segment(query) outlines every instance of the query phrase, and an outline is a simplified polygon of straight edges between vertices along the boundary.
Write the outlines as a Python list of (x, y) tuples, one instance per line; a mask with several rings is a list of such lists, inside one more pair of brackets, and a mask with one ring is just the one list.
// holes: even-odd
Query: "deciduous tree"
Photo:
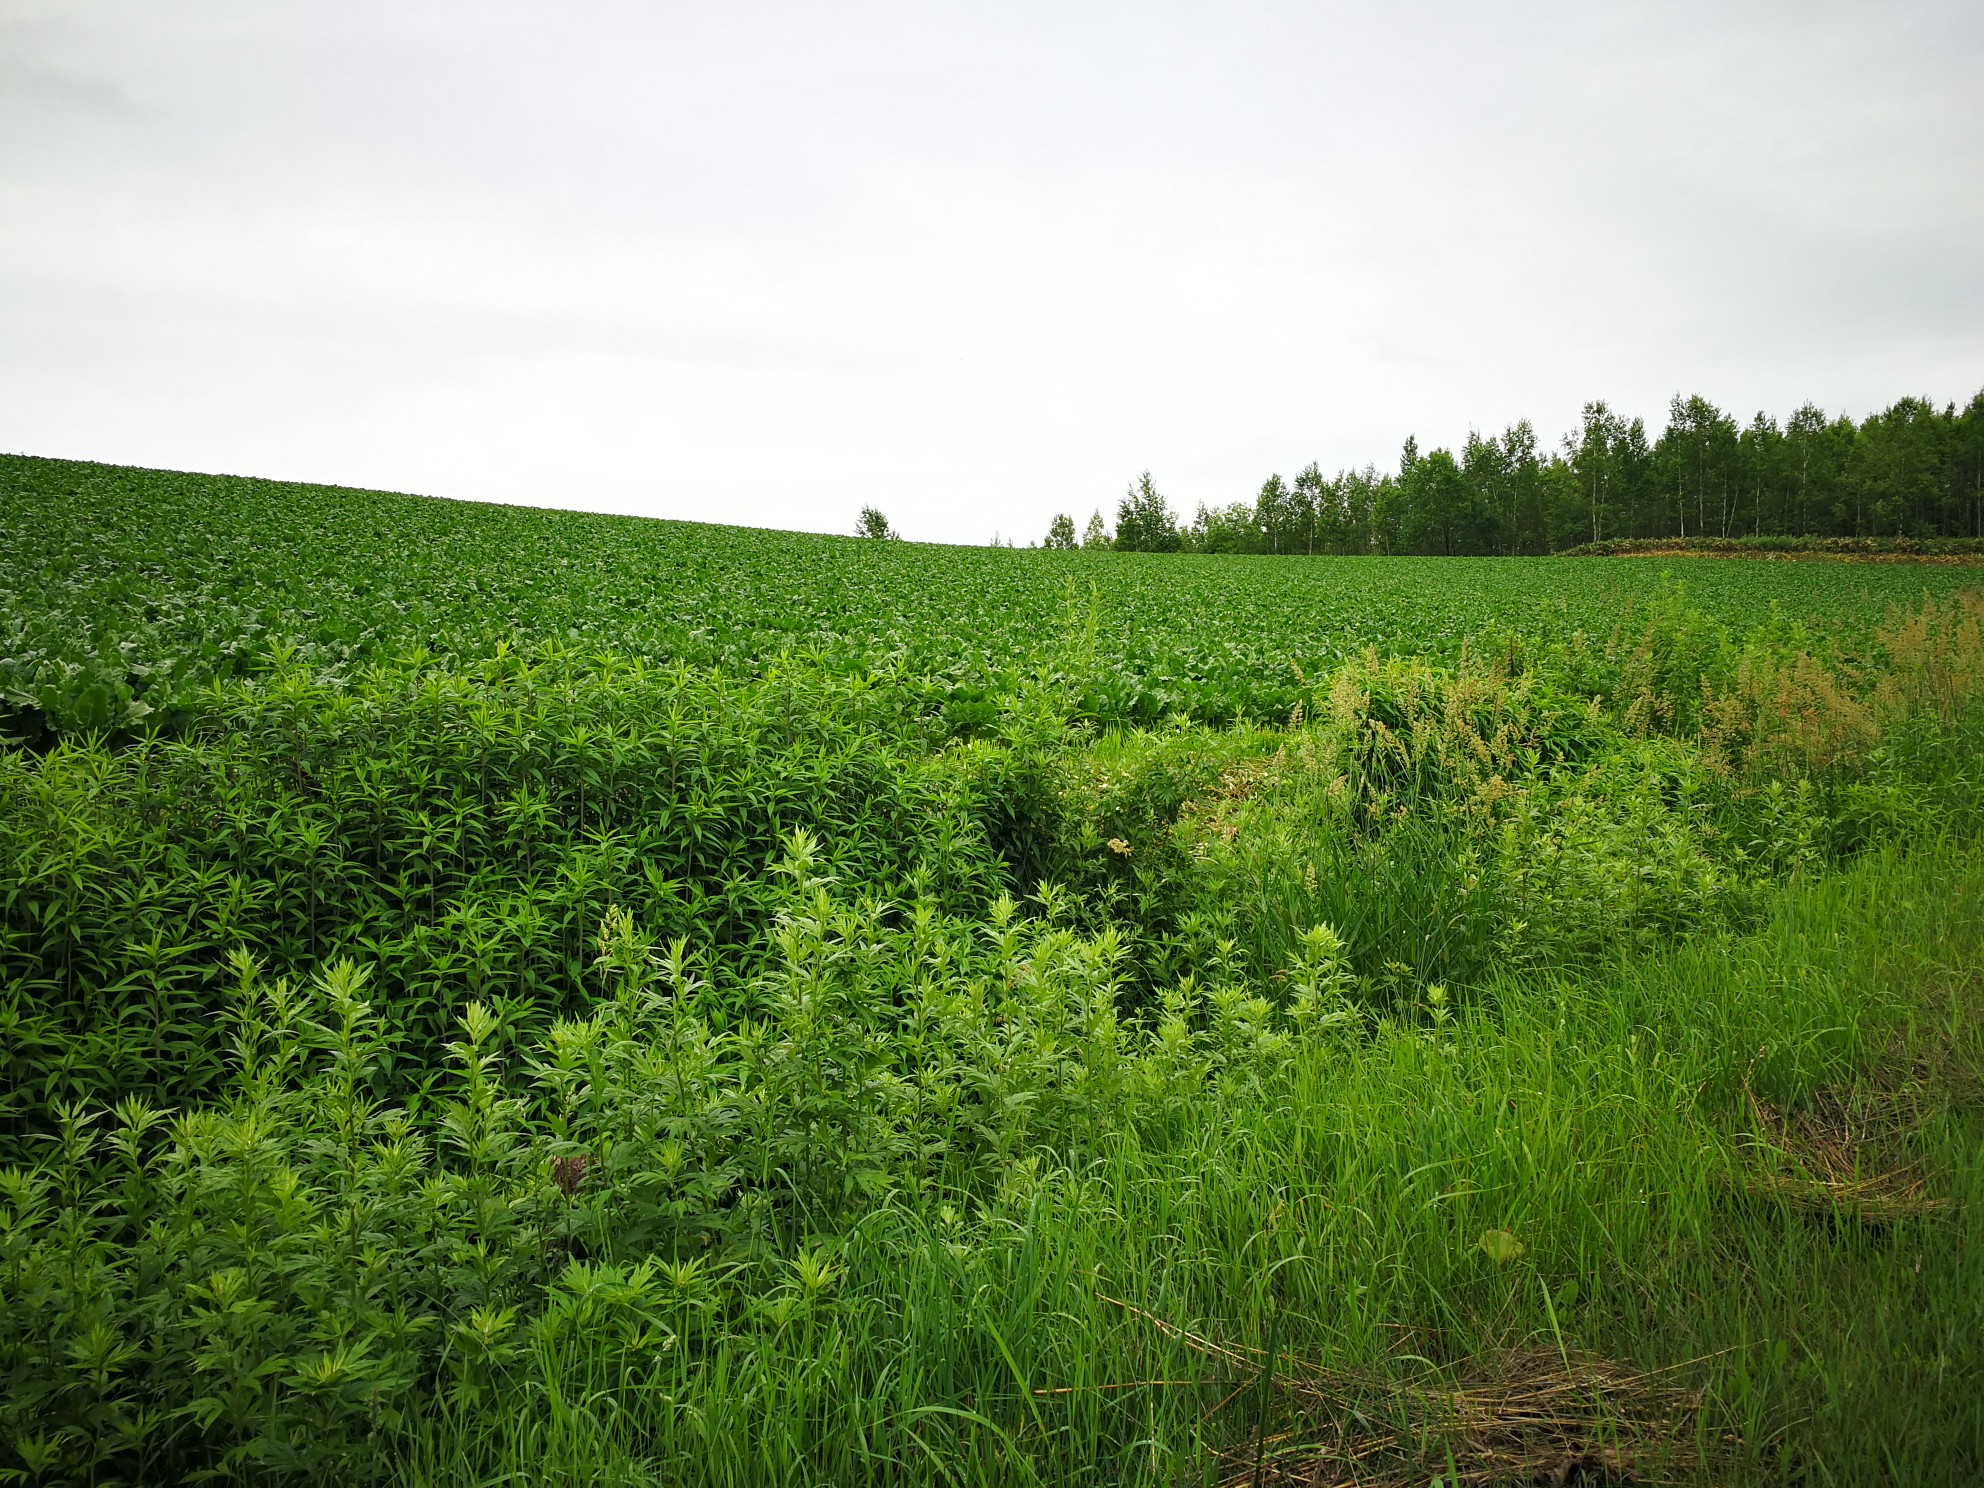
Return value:
[(1151, 552), (1176, 552), (1181, 546), (1177, 522), (1166, 501), (1156, 488), (1149, 471), (1145, 471), (1129, 488), (1119, 507), (1116, 528), (1115, 546), (1121, 550)]

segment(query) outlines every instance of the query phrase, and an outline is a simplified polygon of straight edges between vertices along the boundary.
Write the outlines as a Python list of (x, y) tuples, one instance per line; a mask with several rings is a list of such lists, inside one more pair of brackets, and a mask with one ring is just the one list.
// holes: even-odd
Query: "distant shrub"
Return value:
[(858, 537), (874, 539), (893, 540), (900, 537), (887, 518), (880, 510), (872, 506), (863, 506), (857, 520), (855, 532)]

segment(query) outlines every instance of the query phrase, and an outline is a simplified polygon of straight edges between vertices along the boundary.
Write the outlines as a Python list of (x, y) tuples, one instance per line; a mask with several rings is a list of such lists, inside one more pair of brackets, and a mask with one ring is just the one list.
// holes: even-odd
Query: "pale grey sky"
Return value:
[(0, 0), (0, 449), (518, 501), (839, 531), (871, 500), (919, 539), (1036, 538), (1057, 509), (1085, 518), (1147, 466), (1178, 509), (1250, 496), (1268, 472), (1392, 461), (1405, 434), (1442, 444), (1528, 416), (1553, 441), (1594, 396), (1658, 425), (1672, 392), (1701, 391), (1742, 417), (1811, 400), (1860, 415), (1907, 393), (1966, 400), (1984, 380), (1984, 6), (1971, 3), (693, 5), (312, 0)]

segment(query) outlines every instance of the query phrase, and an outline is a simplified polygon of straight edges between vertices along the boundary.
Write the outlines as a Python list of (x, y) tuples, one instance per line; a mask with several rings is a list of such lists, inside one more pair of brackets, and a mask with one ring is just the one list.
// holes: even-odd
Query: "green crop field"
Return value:
[(1363, 650), (1449, 658), (1491, 629), (1559, 639), (1580, 631), (1604, 636), (1678, 580), (1699, 607), (1740, 632), (1772, 620), (1851, 627), (1974, 581), (1960, 569), (1871, 565), (1824, 573), (1806, 567), (1644, 561), (1600, 567), (1493, 559), (1393, 561), (1034, 552), (950, 548), (438, 501), (413, 497), (1, 456), (0, 690), (61, 726), (123, 723), (132, 703), (174, 711), (194, 708), (206, 683), (251, 674), (276, 654), (340, 672), (419, 649), (459, 660), (487, 658), (500, 646), (558, 647), (748, 674), (792, 653), (845, 673), (879, 666), (913, 675), (954, 722), (976, 719), (1095, 618), (1081, 713), (1104, 722), (1285, 717), (1310, 677)]
[(433, 501), (413, 496), (0, 458), (0, 1475), (2, 1483), (1955, 1483), (1984, 1479), (1984, 575), (1964, 566), (1586, 558), (1328, 558), (960, 549)]

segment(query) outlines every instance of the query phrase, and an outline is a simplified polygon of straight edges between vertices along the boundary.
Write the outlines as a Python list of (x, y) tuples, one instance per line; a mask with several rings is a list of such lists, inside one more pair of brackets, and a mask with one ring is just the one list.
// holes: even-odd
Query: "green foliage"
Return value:
[[(376, 1094), (384, 1054), (404, 1036), (366, 997), (368, 973), (340, 960), (303, 988), (236, 952), (224, 1043), (229, 1075), (215, 1102), (171, 1116), (140, 1100), (60, 1103), (44, 1163), (8, 1172), (1, 1344), (9, 1437), (48, 1444), (44, 1473), (163, 1473), (206, 1461), (229, 1474), (368, 1477), (404, 1437), (428, 1392), (480, 1405), (530, 1338), (631, 1350), (688, 1349), (713, 1318), (697, 1278), (745, 1275), (761, 1290), (753, 1306), (783, 1317), (829, 1290), (837, 1267), (801, 1242), (899, 1194), (989, 1205), (1030, 1182), (1041, 1149), (1076, 1156), (1117, 1128), (1137, 1091), (1168, 1085), (1176, 1048), (1155, 1068), (1116, 1013), (1123, 945), (1111, 931), (1089, 940), (1000, 898), (982, 923), (950, 917), (927, 895), (899, 907), (836, 896), (819, 840), (797, 828), (773, 872), (780, 911), (745, 1015), (697, 974), (686, 937), (656, 955), (623, 908), (608, 909), (595, 938), (600, 994), (585, 1014), (553, 1023), (519, 1061), (497, 1013), (479, 999), (462, 1007), (441, 1073), (397, 1103)], [(1246, 1055), (1222, 1013), (1202, 1036), (1222, 1067)], [(798, 1291), (771, 1284), (792, 1255)]]
[[(1790, 1103), (1863, 1070), (1937, 1013), (1938, 967), (1973, 957), (1982, 883), (1971, 858), (1883, 866), (1789, 901), (1770, 934), (1590, 982), (1503, 980), (1473, 1009), (1428, 988), (1420, 1013), (1373, 1021), (1356, 1011), (1341, 937), (1315, 926), (1290, 960), (1287, 1011), (1233, 983), (1183, 984), (1148, 1024), (1110, 1016), (1112, 948), (1002, 910), (978, 928), (907, 906), (897, 925), (821, 890), (816, 845), (798, 837), (780, 867), (789, 911), (765, 1020), (721, 1032), (683, 945), (653, 953), (624, 913), (601, 927), (598, 1005), (518, 1056), (480, 1004), (465, 1011), (442, 1079), (399, 1108), (366, 1094), (367, 1066), (390, 1037), (352, 967), (333, 967), (306, 989), (269, 981), (244, 959), (229, 1005), (234, 1072), (222, 1102), (168, 1117), (138, 1104), (67, 1114), (44, 1164), (6, 1174), (0, 1220), (0, 1349), (10, 1450), (41, 1481), (168, 1480), (202, 1468), (253, 1480), (481, 1479), (515, 1469), (574, 1484), (611, 1472), (694, 1483), (993, 1473), (1017, 1453), (1044, 1480), (1109, 1474), (1166, 1482), (1244, 1427), (1213, 1410), (1246, 1377), (1195, 1355), (1142, 1316), (1230, 1339), (1260, 1338), (1271, 1314), (1293, 1356), (1398, 1372), (1394, 1329), (1436, 1338), (1446, 1361), (1497, 1348), (1522, 1330), (1685, 1370), (1709, 1390), (1704, 1423), (1726, 1477), (1769, 1482), (1781, 1430), (1847, 1476), (1865, 1465), (1960, 1480), (1984, 1447), (1964, 1405), (1981, 1379), (1973, 1208), (1874, 1227), (1726, 1197), (1766, 1161), (1741, 1135), (1745, 1089)], [(1976, 1196), (1975, 1112), (1943, 1111), (1920, 1134), (1948, 1192)], [(1888, 935), (1901, 915), (1917, 959), (1896, 961)], [(1822, 1368), (1769, 1344), (1789, 1336), (1825, 1359)], [(1859, 1392), (1902, 1367), (1909, 1388)]]
[[(1705, 1391), (1700, 1435), (1720, 1476), (1963, 1479), (1980, 1461), (1979, 1356), (1974, 980), (1984, 748), (1984, 604), (1956, 572), (1780, 565), (1610, 566), (985, 553), (524, 512), (17, 461), (5, 468), (9, 722), (0, 779), (0, 1482), (1197, 1480), (1279, 1400), (1247, 1347), (1391, 1382), (1545, 1340), (1681, 1370)], [(1842, 1206), (1822, 1225), (1774, 1200), (1751, 1098), (1784, 1110), (1904, 1076), (1936, 1107), (1906, 1138), (1937, 1203), (1882, 1228)], [(1520, 524), (1536, 491), (1518, 440), (1453, 465), (1503, 483), (1469, 521)], [(1320, 475), (1266, 489), (1250, 520), (1296, 544)], [(1910, 1387), (1849, 1411), (1893, 1367)]]
[(749, 983), (776, 907), (764, 877), (784, 835), (803, 826), (832, 841), (838, 870), (890, 892), (913, 876), (943, 903), (976, 907), (997, 892), (992, 860), (954, 768), (929, 754), (915, 689), (792, 668), (730, 683), (717, 673), (510, 656), (460, 670), (373, 667), (339, 682), (285, 669), (218, 697), (206, 721), (177, 738), (149, 737), (117, 749), (94, 737), (65, 741), (45, 753), (0, 751), (0, 881), (8, 885), (0, 986), (16, 1032), (5, 1052), (9, 1116), (88, 1093), (130, 1092), (173, 1103), (217, 1080), (219, 1051), (201, 1024), (238, 946), (294, 979), (338, 957), (362, 958), (396, 1009), (404, 1043), (386, 1059), (391, 1072), (425, 1068), (465, 1002), (478, 999), (528, 1022), (581, 999), (588, 943), (609, 904), (629, 905), (658, 933), (720, 950), (726, 987)]
[(1163, 496), (1157, 491), (1149, 472), (1145, 471), (1131, 487), (1119, 504), (1114, 544), (1118, 550), (1134, 552), (1171, 552), (1179, 550), (1180, 540), (1176, 520)]
[(1780, 550), (1803, 539), (1838, 544), (1833, 553), (1972, 552), (1984, 538), (1984, 392), (1962, 410), (1907, 397), (1858, 424), (1806, 404), (1782, 424), (1760, 411), (1746, 427), (1699, 394), (1671, 400), (1666, 429), (1651, 439), (1642, 419), (1618, 415), (1602, 400), (1584, 405), (1579, 427), (1555, 450), (1543, 449), (1526, 418), (1491, 437), (1471, 430), (1459, 453), (1406, 442), (1397, 475), (1346, 469), (1330, 479), (1312, 462), (1291, 484), (1271, 475), (1254, 501), (1201, 507), (1181, 539), (1184, 550), (1203, 553), (1515, 555), (1709, 543), (1708, 551), (1750, 552), (1755, 542)]
[(856, 536), (869, 539), (893, 540), (899, 537), (887, 518), (880, 510), (872, 506), (863, 506), (856, 524)]
[(1566, 556), (1662, 555), (1693, 554), (1726, 557), (1799, 557), (1855, 559), (1984, 558), (1984, 537), (1829, 537), (1753, 535), (1727, 538), (1617, 538), (1583, 544), (1562, 550)]
[[(876, 671), (915, 680), (925, 710), (975, 717), (1060, 657), (1062, 593), (1076, 559), (1062, 553), (1013, 554), (568, 513), (0, 456), (0, 732), (42, 747), (58, 733), (181, 728), (214, 707), (213, 687), (299, 667), (320, 678), (354, 676), (370, 665), (452, 667), (556, 650), (565, 669), (676, 663), (735, 679), (765, 673), (789, 657), (854, 679)], [(1605, 573), (1489, 560), (1381, 565), (1340, 559), (1293, 565), (1210, 558), (1159, 564), (1086, 549), (1080, 571), (1102, 597), (1096, 649), (1075, 711), (1101, 724), (1284, 718), (1304, 694), (1297, 675), (1318, 675), (1365, 650), (1454, 660), (1470, 637), (1492, 628), (1560, 638), (1611, 635), (1626, 608), (1685, 573), (1690, 601), (1740, 635), (1778, 610), (1843, 631), (1876, 624), (1890, 606), (1961, 588), (1964, 572), (1933, 567), (1633, 563)]]

